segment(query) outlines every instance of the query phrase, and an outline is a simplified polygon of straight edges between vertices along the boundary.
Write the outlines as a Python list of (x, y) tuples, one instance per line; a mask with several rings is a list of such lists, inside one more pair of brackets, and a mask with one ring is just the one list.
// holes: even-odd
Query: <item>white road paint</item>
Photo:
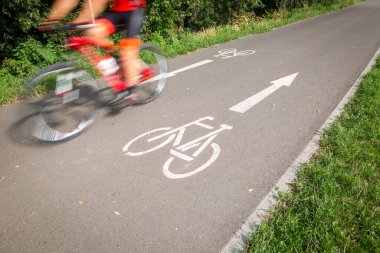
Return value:
[[(157, 150), (167, 145), (172, 141), (172, 148), (170, 151), (171, 157), (163, 164), (163, 172), (165, 176), (171, 179), (178, 179), (192, 176), (202, 171), (208, 167), (219, 157), (221, 150), (220, 146), (213, 142), (217, 135), (224, 130), (230, 130), (234, 127), (223, 124), (217, 129), (202, 136), (183, 144), (181, 142), (187, 128), (193, 126), (197, 126), (211, 130), (215, 128), (202, 121), (211, 120), (215, 118), (207, 116), (194, 121), (177, 128), (173, 129), (169, 127), (152, 130), (138, 136), (129, 142), (124, 146), (122, 151), (129, 156), (141, 156)], [(298, 74), (296, 73), (271, 82), (273, 85), (229, 109), (233, 111), (243, 113), (253, 107), (278, 89), (283, 86), (290, 86)], [(213, 152), (210, 159), (196, 168), (186, 173), (174, 173), (176, 167), (169, 169), (175, 159), (190, 163), (209, 146), (212, 147)], [(252, 50), (247, 50), (239, 52), (235, 49), (225, 49), (218, 52), (220, 54), (213, 57), (220, 57), (226, 59), (237, 56), (249, 55), (256, 52)], [(172, 77), (181, 72), (201, 66), (212, 62), (212, 60), (205, 60), (188, 66), (154, 78), (156, 80), (162, 78)], [(133, 151), (135, 141), (140, 143), (144, 150), (140, 151)], [(196, 148), (191, 155), (184, 153)]]
[[(138, 136), (129, 142), (124, 146), (122, 151), (129, 156), (141, 156), (157, 150), (172, 142), (172, 148), (170, 151), (171, 157), (163, 164), (163, 172), (165, 176), (171, 179), (176, 179), (185, 178), (196, 174), (202, 171), (208, 167), (219, 157), (221, 150), (220, 146), (213, 142), (217, 135), (224, 130), (230, 130), (234, 127), (223, 124), (217, 129), (202, 136), (183, 144), (181, 142), (187, 128), (191, 126), (197, 126), (211, 130), (215, 128), (201, 121), (212, 120), (215, 118), (207, 116), (194, 121), (174, 129), (170, 127), (152, 130)], [(233, 111), (243, 113), (251, 108), (281, 87), (284, 86), (290, 86), (298, 74), (296, 73), (277, 80), (273, 81), (273, 85), (229, 109)], [(191, 162), (209, 146), (212, 147), (213, 152), (208, 160), (200, 166), (186, 173), (174, 173), (175, 168), (169, 169), (175, 159), (184, 161), (188, 163)], [(253, 50), (247, 50), (239, 52), (235, 48), (220, 50), (218, 55), (214, 55), (214, 57), (219, 57), (223, 59), (227, 59), (232, 57), (249, 55), (256, 52)], [(160, 75), (147, 81), (160, 80), (158, 79), (174, 76), (179, 73), (213, 62), (213, 60), (205, 60), (174, 71)], [(143, 146), (144, 151), (133, 151), (134, 142), (140, 142), (140, 146)], [(196, 148), (195, 152), (191, 155), (184, 153)], [(156, 135), (160, 132), (164, 133)]]
[(222, 59), (227, 59), (238, 56), (245, 56), (250, 55), (255, 53), (257, 51), (251, 50), (238, 51), (236, 48), (228, 48), (230, 49), (225, 49), (218, 51), (218, 55), (214, 55), (214, 57), (219, 57)]
[(200, 62), (199, 62), (182, 68), (168, 73), (167, 76), (168, 77), (174, 76), (179, 73), (182, 72), (192, 69), (197, 67), (202, 66), (209, 63), (213, 62), (213, 60), (205, 60)]
[[(234, 127), (224, 124), (220, 125), (220, 127), (215, 130), (195, 139), (183, 144), (181, 142), (188, 127), (195, 126), (201, 127), (212, 131), (214, 127), (204, 123), (203, 121), (215, 119), (213, 117), (207, 116), (194, 121), (177, 128), (173, 129), (169, 127), (152, 130), (140, 135), (129, 142), (123, 147), (122, 151), (126, 153), (129, 156), (138, 156), (147, 154), (163, 147), (172, 142), (172, 148), (170, 151), (171, 157), (166, 161), (163, 167), (163, 172), (165, 176), (171, 179), (176, 179), (188, 177), (196, 174), (208, 167), (218, 158), (221, 150), (218, 144), (213, 142), (217, 135), (224, 130), (230, 130)], [(176, 158), (186, 162), (191, 162), (209, 146), (212, 146), (213, 152), (211, 158), (201, 165), (186, 173), (177, 174), (170, 171), (169, 168), (172, 162)], [(138, 144), (133, 145), (136, 141), (146, 150), (140, 151), (134, 151), (134, 146), (138, 146)], [(191, 155), (184, 153), (196, 148)], [(156, 135), (159, 131), (164, 133)]]
[(238, 253), (242, 252), (246, 245), (249, 235), (253, 234), (261, 223), (262, 219), (265, 219), (270, 211), (277, 203), (279, 194), (288, 191), (291, 184), (296, 178), (302, 164), (308, 162), (319, 147), (319, 141), (324, 130), (330, 127), (333, 122), (337, 119), (342, 112), (345, 106), (350, 100), (350, 99), (356, 92), (365, 75), (371, 70), (372, 66), (376, 63), (376, 59), (380, 56), (380, 48), (379, 48), (365, 69), (341, 101), (305, 148), (274, 186), (256, 208), (239, 230), (234, 234), (230, 240), (220, 252), (221, 253)]
[(210, 145), (213, 149), (213, 153), (210, 159), (205, 163), (194, 170), (191, 171), (187, 173), (183, 173), (179, 174), (171, 172), (169, 168), (175, 157), (170, 157), (165, 163), (163, 167), (163, 173), (167, 178), (174, 179), (179, 179), (189, 177), (194, 175), (202, 171), (211, 165), (219, 156), (221, 151), (219, 145), (215, 143), (213, 143)]
[[(170, 127), (161, 128), (149, 131), (145, 133), (140, 135), (132, 140), (123, 147), (122, 151), (127, 153), (125, 155), (132, 156), (139, 156), (144, 155), (157, 150), (165, 146), (169, 143), (174, 140), (173, 146), (179, 145), (182, 139), (185, 132), (186, 128), (194, 125), (202, 127), (208, 129), (213, 129), (213, 127), (201, 122), (208, 120), (214, 120), (214, 118), (207, 116), (194, 121), (177, 128), (173, 129)], [(136, 142), (143, 142), (145, 149), (149, 144), (147, 143), (153, 143), (157, 140), (161, 139), (164, 137), (168, 137), (163, 141), (153, 145), (154, 146), (143, 151), (135, 152), (137, 151), (131, 151), (131, 146)], [(164, 132), (157, 135), (156, 132)]]
[[(198, 67), (202, 66), (209, 63), (213, 62), (213, 60), (206, 59), (206, 60), (201, 61), (190, 65), (168, 73), (163, 73), (142, 83), (147, 83), (159, 80), (170, 77), (172, 77), (179, 73)], [(239, 51), (235, 48), (228, 48), (230, 49), (225, 49), (218, 51), (218, 54), (213, 56), (215, 57), (219, 57), (222, 59), (227, 59), (238, 56), (245, 56), (254, 54), (257, 51), (253, 50), (247, 50)]]
[(167, 131), (171, 129), (172, 128), (169, 127), (165, 128), (161, 128), (150, 131), (140, 135), (135, 138), (129, 142), (123, 147), (122, 151), (127, 153), (124, 153), (129, 156), (141, 156), (159, 149), (165, 146), (174, 139), (175, 135), (174, 134), (169, 136), (164, 142), (160, 143), (153, 147), (139, 152), (135, 152), (127, 151), (131, 148), (129, 147), (138, 140), (147, 138), (145, 142), (151, 142), (155, 140), (154, 138), (149, 138), (151, 134), (162, 131)]
[(147, 81), (141, 83), (146, 83), (155, 81), (170, 77), (172, 77), (181, 72), (182, 72), (198, 67), (202, 66), (209, 63), (213, 62), (213, 60), (206, 60), (196, 63), (190, 65), (179, 69), (168, 73), (164, 73), (157, 76), (153, 78), (147, 80)]
[(271, 82), (273, 85), (254, 95), (239, 103), (235, 105), (228, 109), (235, 112), (244, 113), (259, 103), (278, 89), (283, 86), (290, 86), (298, 74), (299, 73), (294, 73), (294, 74), (287, 76)]

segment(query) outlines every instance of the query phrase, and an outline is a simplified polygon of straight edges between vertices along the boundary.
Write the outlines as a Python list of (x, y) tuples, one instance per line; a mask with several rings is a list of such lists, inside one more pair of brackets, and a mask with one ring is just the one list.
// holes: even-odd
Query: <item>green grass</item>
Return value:
[(303, 166), (300, 171), (297, 179), (292, 185), (290, 192), (282, 195), (278, 204), (250, 239), (245, 252), (374, 252), (380, 252), (380, 57), (372, 70), (365, 78), (356, 94), (338, 120), (323, 134), (319, 150), (312, 160)]
[(58, 61), (61, 50), (57, 46), (50, 43), (47, 45), (43, 45), (39, 42), (33, 39), (32, 39), (20, 44), (18, 48), (14, 52), (14, 58), (9, 59), (5, 59), (2, 63), (0, 70), (0, 106), (14, 102), (21, 97), (24, 86), (24, 80), (34, 73), (38, 71), (42, 65), (50, 65), (57, 61)]
[(6, 72), (0, 70), (0, 105), (2, 105), (10, 103), (15, 101), (20, 95), (23, 89), (22, 81), (21, 79)]
[[(199, 32), (183, 32), (177, 36), (168, 37), (164, 37), (158, 34), (152, 35), (151, 42), (161, 48), (166, 56), (170, 58), (203, 48), (229, 41), (253, 34), (266, 32), (274, 28), (282, 26), (302, 20), (346, 7), (362, 1), (363, 0), (342, 0), (341, 3), (328, 6), (317, 5), (298, 9), (288, 10), (279, 10), (260, 18), (249, 15), (236, 17), (235, 21), (231, 25), (227, 25), (209, 29)], [(23, 83), (26, 75), (36, 71), (38, 68), (51, 63), (59, 59), (58, 54), (59, 50), (50, 44), (45, 48), (35, 40), (30, 40), (16, 50), (16, 58), (4, 61), (0, 70), (0, 105), (10, 104), (20, 99)]]

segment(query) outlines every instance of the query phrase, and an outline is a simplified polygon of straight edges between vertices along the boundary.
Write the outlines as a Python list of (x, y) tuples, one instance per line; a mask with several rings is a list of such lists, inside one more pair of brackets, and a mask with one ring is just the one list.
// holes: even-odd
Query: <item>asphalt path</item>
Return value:
[[(101, 110), (94, 125), (86, 132), (73, 140), (56, 145), (37, 145), (17, 138), (10, 128), (17, 118), (18, 104), (0, 109), (0, 252), (219, 252), (301, 152), (357, 79), (380, 46), (380, 1), (370, 0), (353, 7), (297, 23), (262, 34), (250, 36), (224, 44), (198, 51), (169, 61), (169, 69), (175, 74), (168, 78), (167, 86), (160, 98), (149, 104), (131, 108), (115, 116), (108, 116)], [(169, 133), (156, 141), (174, 138), (169, 144), (145, 154), (154, 142), (144, 142), (142, 138), (132, 142), (136, 137), (156, 129), (162, 129), (148, 136)]]

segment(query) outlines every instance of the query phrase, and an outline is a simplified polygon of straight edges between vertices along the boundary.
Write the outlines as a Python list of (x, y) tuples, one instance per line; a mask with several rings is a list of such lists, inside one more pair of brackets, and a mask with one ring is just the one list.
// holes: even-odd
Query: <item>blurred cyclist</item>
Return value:
[[(138, 78), (142, 70), (140, 66), (139, 49), (141, 42), (137, 37), (140, 35), (145, 13), (146, 4), (146, 0), (87, 0), (84, 5), (78, 17), (73, 22), (75, 23), (90, 22), (106, 9), (107, 9), (100, 18), (95, 20), (97, 27), (87, 30), (85, 35), (100, 44), (110, 48), (114, 48), (113, 42), (107, 36), (119, 31), (126, 30), (126, 38), (120, 39), (119, 44), (120, 54), (122, 62), (121, 66), (124, 74), (126, 86), (129, 87), (139, 82)], [(51, 10), (46, 23), (64, 18), (78, 4), (78, 0), (56, 0)]]

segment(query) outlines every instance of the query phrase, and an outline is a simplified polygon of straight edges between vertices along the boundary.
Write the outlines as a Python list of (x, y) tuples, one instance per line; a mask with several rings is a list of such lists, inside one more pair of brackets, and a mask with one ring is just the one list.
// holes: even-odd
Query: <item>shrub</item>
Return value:
[(56, 46), (51, 43), (44, 45), (40, 42), (34, 39), (29, 39), (26, 41), (21, 43), (16, 49), (12, 50), (13, 58), (6, 58), (3, 62), (2, 69), (7, 71), (12, 75), (19, 77), (25, 77), (36, 70), (40, 66), (51, 64), (55, 63), (58, 59), (59, 51)]

